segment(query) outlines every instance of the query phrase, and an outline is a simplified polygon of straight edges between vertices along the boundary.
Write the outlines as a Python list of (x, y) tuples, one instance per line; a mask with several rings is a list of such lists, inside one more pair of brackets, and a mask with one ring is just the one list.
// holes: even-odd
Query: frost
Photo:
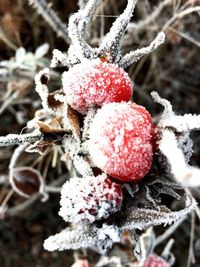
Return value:
[(172, 131), (166, 130), (162, 132), (162, 138), (160, 142), (159, 147), (162, 153), (166, 156), (171, 167), (171, 171), (174, 176), (176, 180), (185, 186), (200, 186), (200, 169), (191, 166), (187, 164), (184, 154), (181, 148), (178, 147), (178, 143), (175, 135)]
[(121, 214), (122, 221), (118, 224), (121, 230), (130, 229), (130, 230), (139, 228), (140, 230), (145, 229), (150, 226), (155, 225), (166, 224), (164, 225), (170, 224), (177, 221), (181, 218), (184, 217), (196, 208), (197, 204), (193, 197), (191, 195), (187, 194), (186, 193), (185, 200), (185, 207), (179, 211), (174, 211), (168, 210), (164, 207), (160, 207), (159, 211), (152, 209), (137, 208), (131, 207), (126, 207), (126, 210), (122, 211)]
[(119, 65), (120, 66), (124, 68), (126, 68), (132, 64), (137, 62), (139, 60), (144, 56), (150, 53), (156, 49), (162, 44), (163, 44), (165, 40), (165, 36), (164, 32), (160, 32), (152, 43), (147, 47), (146, 47), (132, 51), (127, 54), (120, 60)]
[[(163, 99), (155, 92), (153, 92), (152, 95), (155, 101), (164, 106), (164, 111), (158, 124), (158, 131), (160, 131), (161, 139), (159, 142), (159, 148), (166, 157), (171, 168), (171, 172), (176, 180), (185, 186), (200, 186), (200, 181), (199, 179), (200, 175), (200, 169), (189, 165), (188, 162), (193, 152), (193, 145), (192, 141), (189, 136), (191, 130), (196, 130), (200, 129), (200, 115), (185, 114), (184, 116), (177, 115), (173, 112), (172, 107), (169, 101)], [(175, 136), (178, 132), (179, 136)]]
[(87, 248), (89, 247), (94, 249), (103, 254), (112, 246), (114, 242), (120, 242), (120, 237), (119, 232), (117, 228), (111, 225), (103, 224), (102, 228), (98, 228), (93, 225), (79, 225), (74, 229), (67, 228), (58, 234), (51, 236), (45, 240), (44, 244), (44, 248), (49, 251), (59, 250), (59, 251), (72, 249)]
[(92, 160), (96, 166), (113, 177), (123, 181), (134, 181), (143, 178), (147, 173), (151, 167), (152, 159), (152, 146), (151, 142), (152, 124), (150, 115), (146, 109), (142, 108), (135, 104), (130, 102), (123, 102), (119, 103), (110, 103), (104, 106), (97, 112), (91, 125), (90, 131), (89, 150)]
[(110, 29), (109, 33), (105, 36), (99, 49), (97, 50), (99, 55), (105, 56), (108, 57), (108, 61), (111, 62), (118, 62), (120, 58), (120, 54), (121, 42), (128, 24), (131, 18), (136, 4), (136, 0), (128, 0), (128, 4), (122, 15), (121, 13), (121, 15), (115, 21)]
[[(99, 59), (95, 59), (91, 60), (84, 59), (81, 63), (76, 65), (68, 70), (69, 71), (63, 73), (62, 78), (63, 89), (64, 89), (66, 96), (66, 100), (69, 105), (74, 109), (83, 114), (87, 113), (88, 109), (101, 106), (105, 103), (126, 101), (130, 100), (132, 93), (132, 83), (127, 73), (121, 68), (120, 68), (115, 64), (110, 64), (103, 62)], [(104, 75), (110, 78), (104, 79)]]
[(61, 193), (61, 202), (60, 200), (61, 208), (59, 214), (65, 221), (69, 221), (75, 223), (82, 221), (82, 222), (91, 223), (95, 221), (100, 219), (109, 217), (113, 213), (120, 209), (123, 197), (122, 195), (121, 186), (115, 183), (108, 179), (105, 174), (97, 177), (92, 176), (81, 178), (72, 178), (63, 185)]
[(59, 97), (59, 95), (63, 96), (63, 94), (62, 90), (60, 91), (56, 91), (53, 93), (49, 94), (49, 90), (47, 85), (50, 79), (50, 72), (49, 68), (45, 68), (39, 72), (35, 77), (35, 82), (36, 86), (35, 89), (36, 91), (39, 95), (42, 101), (42, 105), (45, 111), (53, 115), (63, 115), (63, 106), (64, 106), (63, 102), (61, 102), (60, 103), (60, 99), (63, 101), (63, 98)]
[(36, 53), (27, 52), (23, 47), (18, 48), (16, 51), (15, 57), (10, 59), (11, 60), (1, 61), (0, 63), (0, 67), (4, 67), (5, 68), (10, 72), (12, 72), (16, 70), (16, 69), (20, 69), (26, 71), (36, 72), (37, 68), (39, 67), (44, 68), (49, 63), (48, 59), (44, 57), (48, 51), (49, 50), (49, 46), (48, 44), (44, 44), (37, 48), (38, 49), (34, 52)]

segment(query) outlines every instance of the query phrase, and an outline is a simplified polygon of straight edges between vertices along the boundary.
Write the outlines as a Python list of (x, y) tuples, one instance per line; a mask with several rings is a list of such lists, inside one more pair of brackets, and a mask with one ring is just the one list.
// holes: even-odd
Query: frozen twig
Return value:
[(69, 37), (68, 39), (67, 27), (60, 19), (51, 7), (51, 4), (49, 4), (45, 1), (47, 0), (28, 0), (28, 2), (34, 6), (41, 15), (49, 24), (52, 28), (58, 35), (59, 36), (63, 38), (68, 45), (70, 42)]
[(86, 5), (84, 10), (79, 10), (78, 12), (71, 16), (69, 20), (68, 31), (69, 38), (71, 39), (71, 45), (68, 52), (68, 60), (69, 64), (74, 64), (83, 59), (84, 58), (92, 58), (93, 53), (93, 49), (91, 47), (84, 39), (80, 32), (79, 28), (79, 24), (82, 20), (82, 25), (81, 27), (83, 32), (85, 27), (83, 21), (82, 14), (84, 14), (84, 11), (87, 10), (91, 3), (94, 3), (98, 0), (90, 0)]
[(22, 135), (14, 134), (8, 134), (10, 135), (0, 137), (0, 147), (3, 147), (13, 145), (27, 143), (32, 143), (36, 141), (41, 140), (43, 138), (43, 134), (39, 133), (29, 133), (27, 134), (20, 134)]
[(165, 36), (164, 32), (160, 32), (155, 39), (148, 47), (144, 47), (140, 49), (138, 49), (134, 51), (132, 51), (127, 54), (120, 60), (119, 65), (124, 68), (126, 68), (132, 64), (137, 62), (139, 60), (144, 56), (150, 53), (156, 49), (165, 41)]

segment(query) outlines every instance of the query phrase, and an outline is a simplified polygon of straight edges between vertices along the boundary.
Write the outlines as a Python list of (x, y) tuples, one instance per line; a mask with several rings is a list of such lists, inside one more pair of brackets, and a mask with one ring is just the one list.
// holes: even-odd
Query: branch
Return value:
[(46, 2), (46, 0), (28, 0), (29, 3), (35, 7), (38, 12), (47, 22), (57, 34), (59, 36), (64, 39), (67, 44), (71, 43), (70, 42), (69, 37), (68, 39), (67, 27), (60, 19), (54, 11), (52, 10), (51, 5)]
[(4, 147), (6, 146), (19, 144), (28, 143), (32, 143), (36, 141), (41, 140), (43, 138), (43, 134), (39, 133), (35, 134), (33, 133), (29, 133), (27, 134), (20, 134), (22, 135), (14, 134), (9, 134), (6, 136), (4, 136), (0, 137), (0, 147)]

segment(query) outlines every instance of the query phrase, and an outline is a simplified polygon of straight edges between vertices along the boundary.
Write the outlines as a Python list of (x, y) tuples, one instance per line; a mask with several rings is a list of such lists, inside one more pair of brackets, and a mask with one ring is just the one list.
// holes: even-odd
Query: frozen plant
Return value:
[[(113, 243), (120, 242), (124, 232), (129, 230), (135, 243), (135, 256), (140, 262), (142, 257), (142, 251), (138, 249), (139, 238), (137, 234), (137, 229), (144, 230), (151, 226), (162, 224), (170, 224), (183, 218), (196, 208), (196, 202), (189, 192), (183, 186), (196, 184), (189, 181), (190, 173), (186, 175), (175, 166), (171, 159), (172, 155), (167, 146), (168, 140), (172, 141), (174, 151), (179, 153), (181, 158), (181, 167), (186, 171), (199, 171), (187, 165), (192, 152), (192, 143), (189, 137), (190, 130), (200, 128), (200, 115), (188, 115), (177, 117), (172, 110), (170, 103), (153, 93), (154, 100), (165, 107), (163, 114), (158, 125), (154, 127), (150, 113), (143, 107), (131, 102), (132, 88), (132, 83), (124, 69), (151, 52), (164, 42), (165, 34), (161, 31), (150, 45), (123, 55), (121, 53), (121, 42), (135, 7), (136, 0), (129, 0), (126, 9), (116, 20), (98, 48), (91, 47), (85, 39), (87, 28), (99, 3), (97, 0), (89, 0), (85, 6), (69, 18), (68, 33), (71, 42), (67, 55), (58, 50), (53, 50), (52, 68), (60, 64), (67, 68), (62, 77), (62, 88), (49, 94), (50, 68), (45, 68), (35, 76), (36, 90), (41, 98), (43, 110), (36, 113), (35, 117), (27, 126), (31, 132), (23, 135), (10, 135), (0, 138), (0, 146), (15, 144), (22, 144), (12, 158), (10, 166), (10, 175), (12, 175), (20, 153), (36, 151), (42, 154), (41, 146), (47, 147), (55, 143), (63, 152), (62, 159), (68, 167), (70, 175), (61, 190), (61, 208), (59, 214), (71, 225), (59, 233), (46, 239), (44, 243), (44, 248), (49, 251), (85, 248), (92, 248), (100, 253), (104, 254), (112, 247)], [(181, 205), (177, 210), (172, 210), (169, 203), (162, 196), (169, 195)], [(17, 183), (11, 184), (17, 193)]]
[(29, 52), (26, 51), (24, 47), (21, 47), (16, 50), (15, 57), (10, 59), (10, 60), (1, 61), (0, 64), (0, 73), (3, 69), (9, 73), (16, 71), (18, 68), (22, 71), (27, 71), (35, 73), (37, 69), (37, 67), (43, 68), (49, 64), (48, 58), (44, 57), (47, 53), (49, 49), (49, 45), (47, 44), (43, 44), (36, 49), (35, 53)]

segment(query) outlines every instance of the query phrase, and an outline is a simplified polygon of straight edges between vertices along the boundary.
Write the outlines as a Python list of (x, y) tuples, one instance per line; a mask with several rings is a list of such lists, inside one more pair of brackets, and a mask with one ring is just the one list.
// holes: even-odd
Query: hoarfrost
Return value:
[(49, 251), (59, 250), (59, 251), (72, 249), (87, 248), (89, 247), (94, 249), (103, 254), (105, 254), (108, 249), (112, 246), (114, 242), (120, 242), (120, 237), (119, 230), (115, 227), (111, 225), (103, 224), (102, 228), (98, 228), (93, 225), (77, 225), (75, 229), (67, 228), (59, 233), (46, 239), (44, 243), (44, 248)]

